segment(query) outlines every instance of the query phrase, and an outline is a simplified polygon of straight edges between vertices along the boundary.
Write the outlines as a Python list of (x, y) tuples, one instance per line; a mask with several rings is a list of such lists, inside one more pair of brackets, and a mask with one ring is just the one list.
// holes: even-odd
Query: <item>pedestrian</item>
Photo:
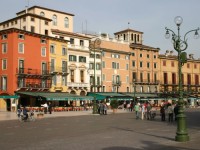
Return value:
[(151, 110), (152, 108), (150, 103), (148, 103), (147, 106), (147, 120), (150, 120), (151, 118)]
[(161, 117), (161, 121), (165, 121), (165, 108), (164, 104), (161, 104), (160, 111)]
[(175, 104), (174, 110), (175, 120), (176, 121), (177, 121), (178, 109), (178, 104)]
[(102, 114), (107, 115), (107, 105), (105, 101), (104, 106), (104, 113)]
[(145, 103), (143, 103), (141, 109), (141, 119), (144, 120), (142, 119), (146, 118), (145, 112), (146, 114), (146, 108)]
[(47, 102), (44, 103), (46, 104), (40, 105), (44, 107), (44, 113), (47, 114), (48, 106)]
[(168, 106), (167, 110), (168, 112), (168, 120), (169, 122), (173, 122), (173, 115), (174, 111), (171, 103), (169, 103)]
[(140, 103), (136, 104), (134, 108), (136, 116), (136, 119), (139, 119), (139, 112), (140, 108), (139, 104)]
[(104, 111), (104, 105), (101, 101), (99, 108), (100, 106), (99, 110), (100, 108), (100, 115), (103, 115)]
[(52, 114), (52, 105), (50, 101), (49, 104), (48, 108), (49, 114)]

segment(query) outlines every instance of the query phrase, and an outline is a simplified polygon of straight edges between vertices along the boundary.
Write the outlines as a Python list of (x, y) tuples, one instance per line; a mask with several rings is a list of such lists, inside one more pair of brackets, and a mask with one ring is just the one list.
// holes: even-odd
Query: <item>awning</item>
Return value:
[(158, 98), (158, 95), (154, 93), (134, 93), (136, 94), (132, 93), (123, 93), (121, 94), (127, 95), (133, 97), (139, 98), (143, 98), (147, 99), (150, 98)]
[(7, 99), (13, 98), (18, 99), (20, 97), (17, 95), (0, 95), (0, 98)]
[(81, 96), (73, 94), (58, 92), (60, 93), (50, 92), (17, 92), (18, 95), (26, 95), (35, 97), (39, 97), (43, 98), (48, 101), (59, 101), (74, 100), (93, 100), (94, 98), (90, 96)]
[(97, 93), (92, 92), (88, 92), (88, 96), (92, 96), (96, 98), (96, 100), (106, 100), (104, 99), (111, 100), (124, 100), (122, 101), (127, 100), (133, 100), (133, 98), (129, 96), (122, 94), (114, 92), (95, 92)]

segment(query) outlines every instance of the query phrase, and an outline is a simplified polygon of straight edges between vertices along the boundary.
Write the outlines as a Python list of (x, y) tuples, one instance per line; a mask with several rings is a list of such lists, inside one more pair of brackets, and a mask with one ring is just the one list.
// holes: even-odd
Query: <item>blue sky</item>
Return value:
[[(183, 20), (183, 24), (181, 26), (181, 32), (182, 38), (187, 31), (200, 27), (200, 0), (28, 0), (1, 0), (0, 11), (0, 22), (7, 20), (16, 16), (16, 13), (24, 9), (29, 4), (30, 7), (36, 5), (49, 8), (58, 10), (63, 11), (74, 14), (74, 32), (82, 32), (82, 30), (92, 31), (98, 33), (108, 33), (112, 38), (114, 33), (128, 28), (128, 22), (130, 22), (129, 27), (130, 28), (135, 30), (144, 32), (143, 37), (143, 44), (161, 49), (160, 53), (164, 54), (166, 50), (173, 50), (173, 46), (171, 40), (165, 38), (165, 26), (175, 31), (177, 31), (176, 25), (174, 23), (174, 18), (177, 16), (182, 16)], [(192, 53), (196, 59), (200, 57), (200, 38), (196, 40), (193, 37), (193, 33), (188, 35), (188, 49), (185, 51), (189, 54)]]

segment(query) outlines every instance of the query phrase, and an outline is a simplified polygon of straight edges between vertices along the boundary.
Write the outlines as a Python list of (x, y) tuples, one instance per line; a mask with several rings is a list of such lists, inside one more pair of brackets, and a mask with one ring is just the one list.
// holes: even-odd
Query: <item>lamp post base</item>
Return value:
[(177, 122), (177, 130), (176, 134), (175, 141), (182, 142), (184, 142), (189, 141), (189, 137), (187, 132), (186, 123), (186, 116), (183, 111), (183, 107), (181, 105), (179, 112), (181, 114), (178, 114), (177, 119), (178, 119)]
[(182, 134), (178, 134), (178, 132), (175, 138), (175, 141), (180, 142), (184, 142), (189, 141), (189, 137), (186, 133), (186, 135)]

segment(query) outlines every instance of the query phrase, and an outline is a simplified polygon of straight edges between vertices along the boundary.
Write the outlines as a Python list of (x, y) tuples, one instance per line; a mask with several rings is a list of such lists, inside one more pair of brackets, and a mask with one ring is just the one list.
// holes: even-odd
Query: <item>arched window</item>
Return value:
[(69, 26), (69, 21), (68, 17), (65, 17), (64, 22), (65, 29), (66, 28), (70, 27)]
[(40, 16), (44, 17), (45, 15), (45, 13), (44, 12), (40, 12)]
[(56, 26), (57, 24), (57, 16), (55, 15), (54, 14), (52, 19), (53, 21), (53, 25)]

